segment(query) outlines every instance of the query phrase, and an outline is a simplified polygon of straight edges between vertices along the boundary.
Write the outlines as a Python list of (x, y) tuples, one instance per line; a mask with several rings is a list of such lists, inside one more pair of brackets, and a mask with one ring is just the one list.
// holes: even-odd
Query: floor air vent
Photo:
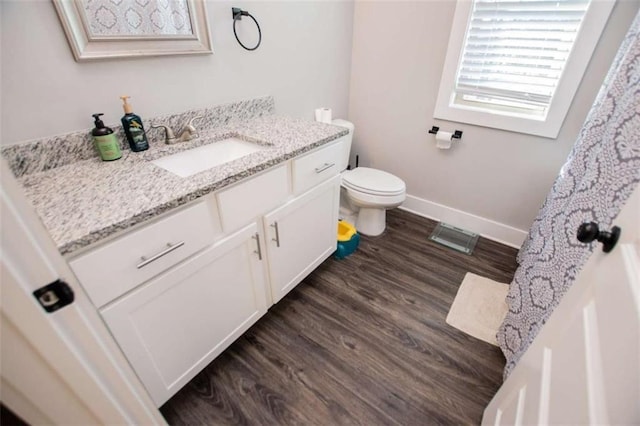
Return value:
[(471, 255), (477, 242), (479, 235), (444, 223), (440, 222), (434, 230), (430, 238), (433, 241), (460, 252)]

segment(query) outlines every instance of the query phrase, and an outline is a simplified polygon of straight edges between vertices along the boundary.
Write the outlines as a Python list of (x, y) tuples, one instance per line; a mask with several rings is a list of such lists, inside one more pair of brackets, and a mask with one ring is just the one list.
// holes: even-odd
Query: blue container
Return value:
[(359, 245), (360, 237), (353, 225), (343, 221), (339, 221), (338, 225), (337, 244), (337, 248), (333, 256), (338, 259), (343, 259), (355, 251)]

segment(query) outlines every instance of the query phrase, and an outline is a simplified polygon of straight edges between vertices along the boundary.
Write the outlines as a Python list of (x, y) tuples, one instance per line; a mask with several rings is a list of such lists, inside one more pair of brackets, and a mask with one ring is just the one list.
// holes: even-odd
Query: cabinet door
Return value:
[(335, 176), (277, 209), (264, 217), (267, 252), (269, 260), (269, 270), (271, 289), (274, 304), (278, 301), (300, 282), (316, 267), (335, 251), (337, 244), (337, 226), (339, 202), (340, 176)]
[(182, 264), (103, 308), (101, 314), (124, 353), (147, 389), (155, 403), (159, 406), (183, 386), (264, 314), (267, 310), (265, 290), (266, 281), (263, 267), (257, 253), (258, 228), (255, 223), (244, 228)]

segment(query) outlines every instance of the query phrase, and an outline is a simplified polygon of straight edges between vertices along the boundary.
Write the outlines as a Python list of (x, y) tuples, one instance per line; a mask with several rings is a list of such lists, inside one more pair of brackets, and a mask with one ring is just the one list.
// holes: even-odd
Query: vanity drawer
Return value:
[(340, 173), (340, 168), (344, 151), (344, 142), (342, 138), (336, 142), (332, 143), (298, 159), (293, 159), (292, 170), (293, 190), (295, 194), (299, 194), (316, 185)]
[(290, 196), (290, 188), (288, 176), (288, 162), (266, 172), (241, 182), (230, 188), (219, 192), (217, 197), (223, 229), (225, 233), (236, 230), (255, 220), (257, 216), (261, 215), (281, 204)]
[(215, 218), (205, 200), (128, 234), (72, 260), (69, 264), (96, 306), (100, 307), (195, 253), (213, 242), (216, 234)]

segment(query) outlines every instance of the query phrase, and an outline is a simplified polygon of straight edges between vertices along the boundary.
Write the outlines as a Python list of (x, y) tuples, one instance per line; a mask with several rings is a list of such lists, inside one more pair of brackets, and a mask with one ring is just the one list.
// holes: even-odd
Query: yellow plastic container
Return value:
[(340, 220), (338, 223), (337, 237), (337, 241), (342, 242), (346, 242), (350, 240), (356, 233), (355, 227), (351, 224), (347, 222)]

